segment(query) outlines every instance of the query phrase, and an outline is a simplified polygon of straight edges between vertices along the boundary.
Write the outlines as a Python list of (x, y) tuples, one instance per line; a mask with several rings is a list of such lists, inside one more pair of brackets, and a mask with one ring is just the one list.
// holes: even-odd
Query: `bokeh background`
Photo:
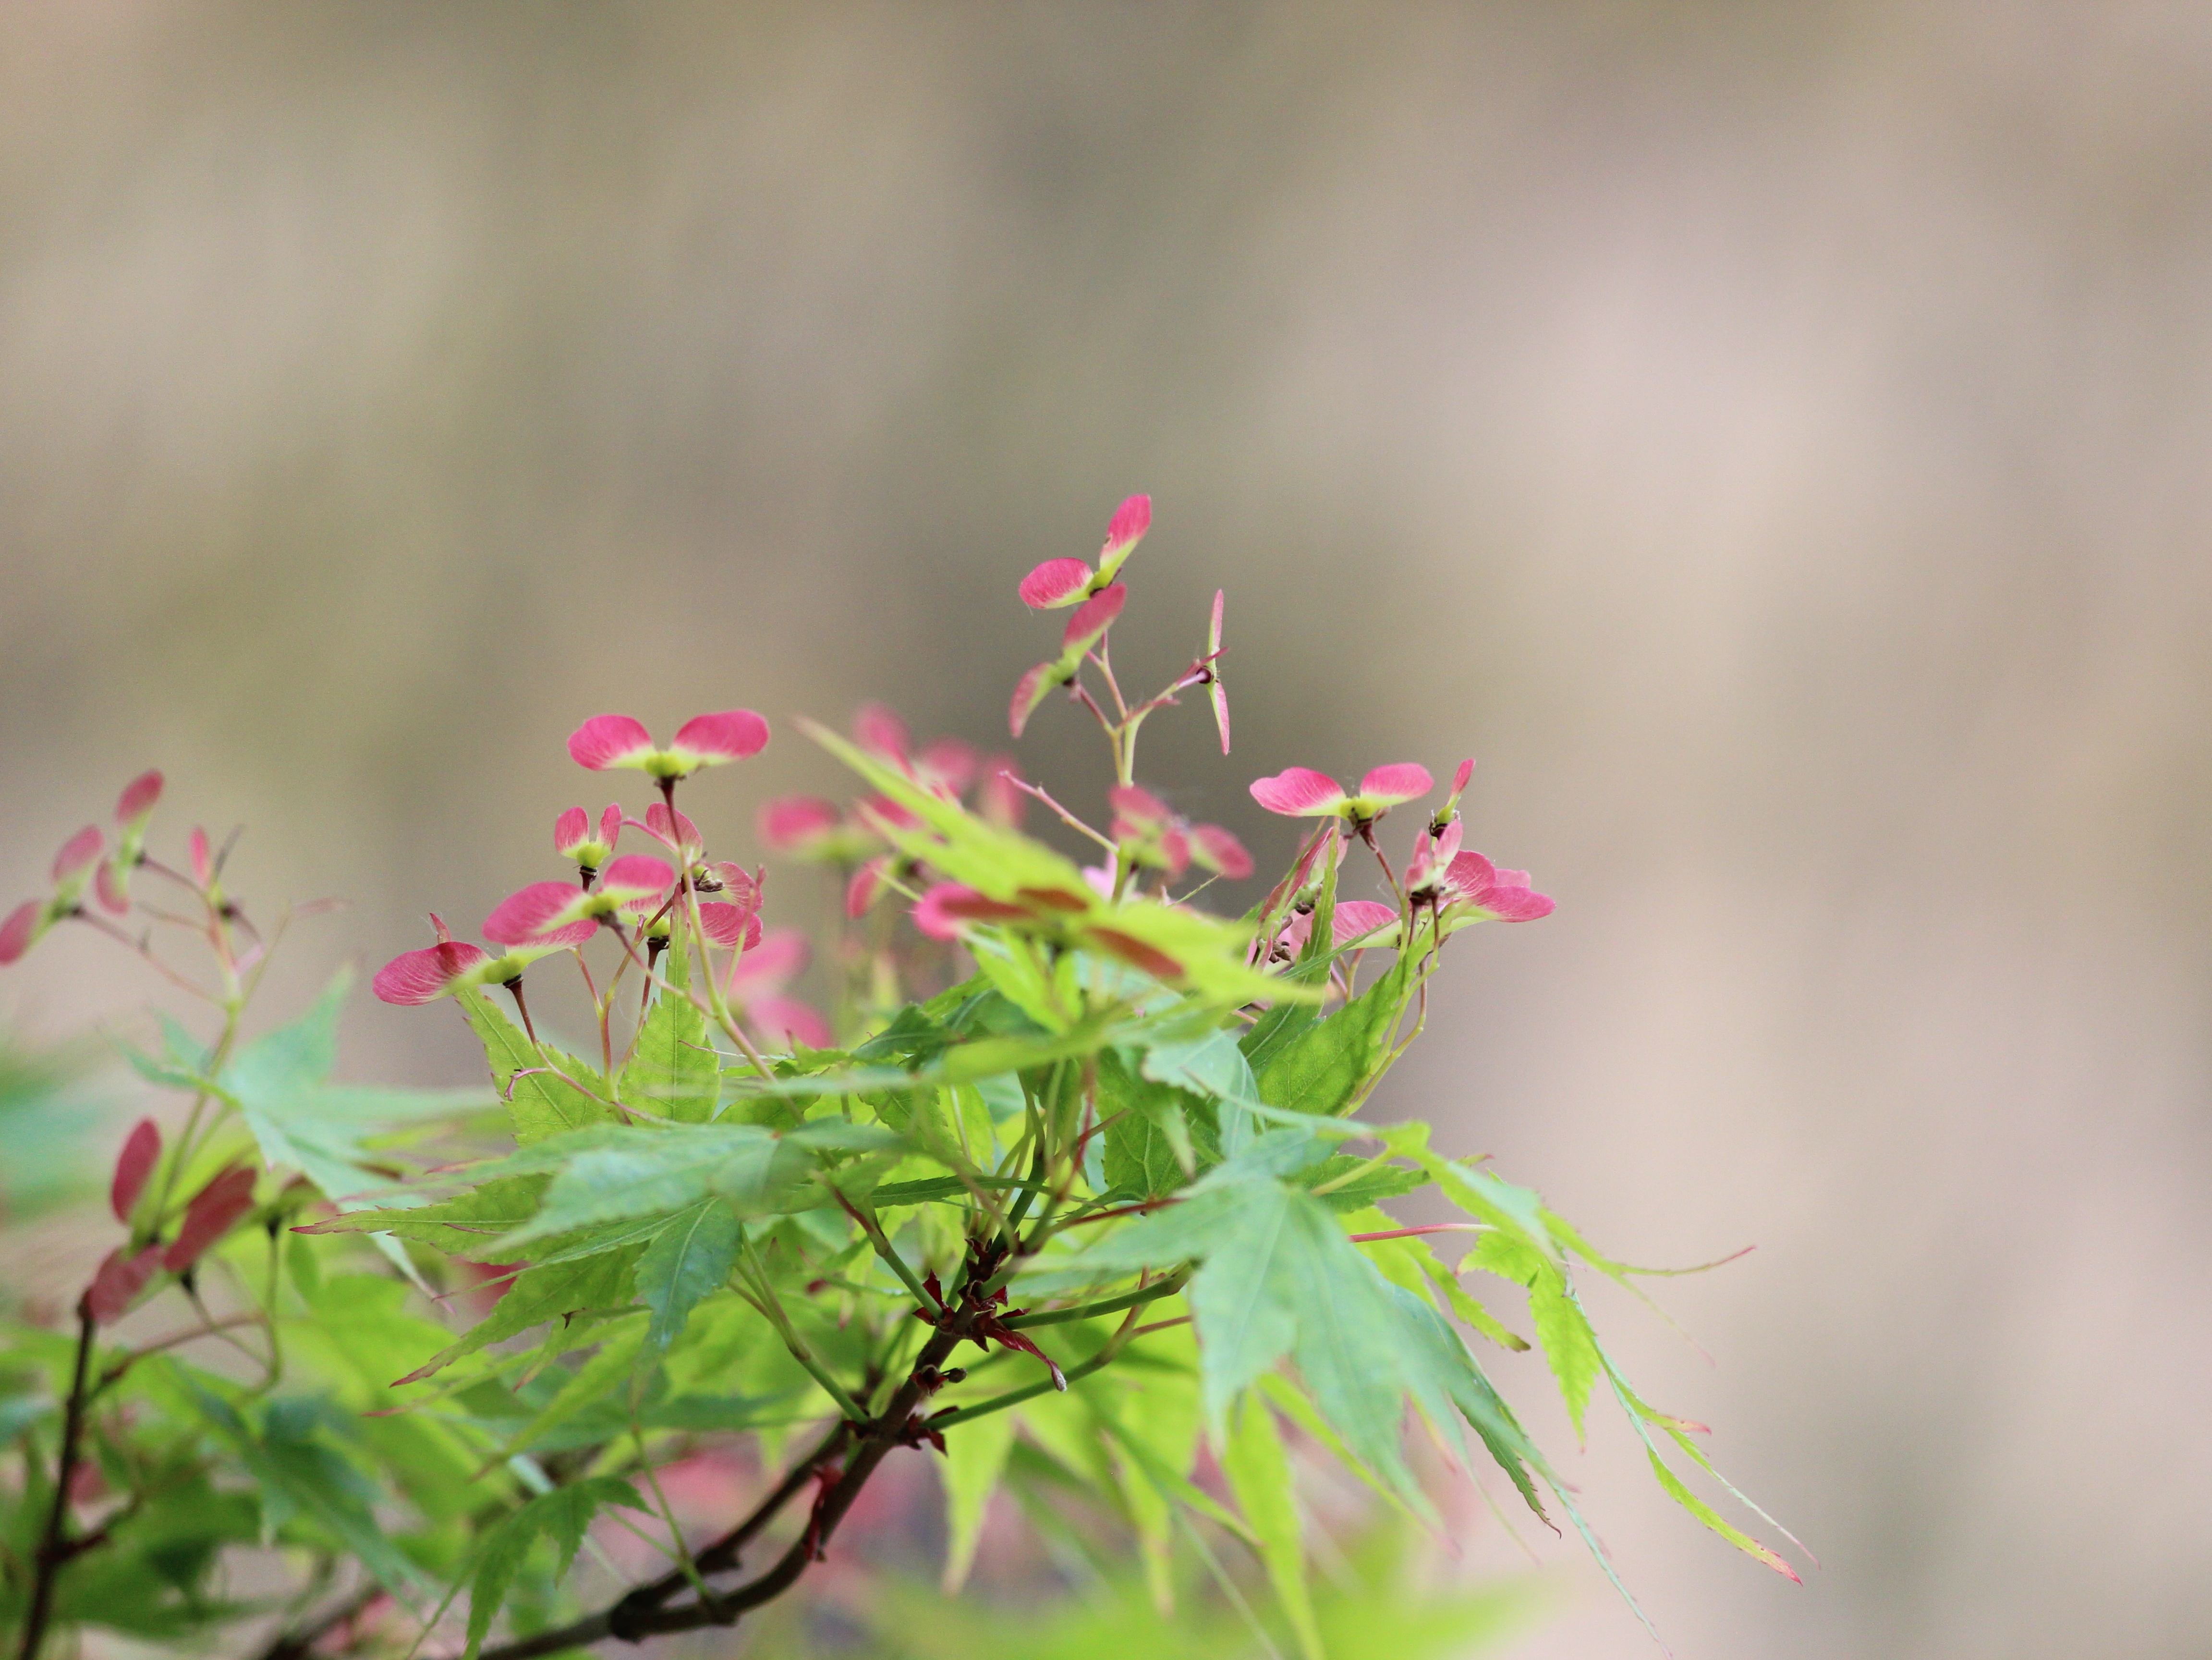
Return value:
[[(354, 909), (301, 928), (270, 1012), (295, 1008), (332, 966), (419, 944), (430, 905), (469, 921), (545, 866), (551, 814), (599, 796), (561, 752), (578, 718), (629, 708), (656, 726), (737, 702), (780, 719), (768, 756), (700, 784), (693, 800), (742, 829), (762, 795), (833, 781), (782, 717), (891, 696), (924, 731), (997, 737), (1008, 686), (1051, 635), (1012, 594), (1036, 559), (1090, 553), (1122, 494), (1156, 497), (1119, 654), (1162, 674), (1189, 658), (1213, 588), (1227, 588), (1237, 753), (1223, 764), (1195, 708), (1148, 736), (1150, 776), (1273, 856), (1290, 842), (1243, 794), (1261, 771), (1480, 755), (1470, 840), (1559, 898), (1553, 919), (1467, 937), (1431, 1037), (1382, 1110), (1433, 1117), (1636, 1261), (1750, 1257), (1662, 1293), (1712, 1362), (1621, 1298), (1602, 1308), (1650, 1395), (1717, 1426), (1716, 1456), (1822, 1555), (1802, 1590), (1749, 1566), (1669, 1510), (1604, 1414), (1572, 1469), (1623, 1570), (1680, 1653), (1703, 1660), (2202, 1655), (2212, 1648), (2212, 1434), (2202, 1408), (2212, 1307), (2212, 10), (2189, 3), (1542, 3), (1476, 6), (73, 5), (9, 9), (0, 28), (0, 813), (7, 887), (34, 891), (52, 846), (149, 763), (174, 780), (165, 824), (246, 823), (237, 880), (257, 903), (342, 893)], [(0, 982), (0, 1019), (34, 1038), (125, 1018), (150, 993), (88, 940), (57, 940)], [(1591, 1568), (1544, 1541), (1554, 1616), (1513, 1650), (1523, 1660), (1653, 1653)], [(429, 1083), (467, 1075), (457, 1025), (362, 1001), (349, 1018), (350, 1068)], [(1049, 705), (1018, 751), (1025, 766), (1096, 801), (1077, 713)], [(1491, 1523), (1474, 1523), (1467, 1572), (1528, 1572)]]

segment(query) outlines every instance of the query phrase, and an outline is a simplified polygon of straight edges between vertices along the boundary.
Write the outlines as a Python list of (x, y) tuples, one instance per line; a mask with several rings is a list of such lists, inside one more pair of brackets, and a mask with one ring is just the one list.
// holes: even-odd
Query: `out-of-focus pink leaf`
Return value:
[(864, 704), (855, 714), (853, 728), (857, 743), (879, 758), (903, 767), (907, 762), (911, 740), (909, 729), (904, 721), (886, 705), (873, 702)]
[(119, 1152), (111, 1185), (111, 1207), (118, 1220), (128, 1224), (148, 1178), (158, 1161), (163, 1143), (160, 1130), (153, 1120), (145, 1117), (131, 1129)]
[(1011, 736), (1019, 739), (1030, 717), (1060, 682), (1060, 670), (1057, 663), (1044, 663), (1035, 666), (1023, 675), (1016, 686), (1010, 702), (1009, 724)]
[(41, 931), (46, 909), (41, 901), (26, 901), (15, 909), (0, 925), (0, 966), (10, 964), (22, 958)]
[(1218, 825), (1204, 824), (1194, 826), (1189, 834), (1199, 861), (1228, 879), (1237, 880), (1250, 876), (1255, 866), (1251, 856), (1234, 834)]
[(915, 927), (929, 938), (949, 940), (958, 937), (964, 928), (974, 924), (1021, 920), (1031, 914), (1022, 905), (990, 899), (960, 884), (939, 883), (927, 889), (911, 910)]
[(164, 775), (159, 769), (143, 772), (125, 787), (117, 802), (114, 816), (117, 824), (126, 828), (142, 822), (150, 812), (160, 799), (164, 785)]
[(252, 1208), (258, 1173), (247, 1167), (236, 1167), (217, 1175), (190, 1201), (177, 1237), (161, 1255), (161, 1266), (171, 1273), (180, 1273), (191, 1267), (209, 1247), (221, 1239), (240, 1217)]
[(111, 1251), (100, 1264), (82, 1300), (84, 1311), (98, 1326), (111, 1323), (125, 1314), (160, 1266), (162, 1252), (159, 1245), (149, 1245), (128, 1257), (121, 1248)]
[(106, 846), (103, 834), (97, 825), (87, 825), (70, 837), (58, 852), (52, 867), (52, 878), (58, 884), (65, 884), (80, 878), (100, 856)]
[(816, 1049), (830, 1048), (834, 1041), (830, 1028), (822, 1016), (809, 1005), (793, 999), (774, 994), (750, 998), (746, 1004), (746, 1019), (773, 1047), (795, 1043)]

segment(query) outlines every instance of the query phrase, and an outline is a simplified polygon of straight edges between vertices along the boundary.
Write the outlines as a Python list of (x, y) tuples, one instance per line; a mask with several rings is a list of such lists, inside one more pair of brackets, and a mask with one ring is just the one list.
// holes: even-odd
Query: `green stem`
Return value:
[(863, 1229), (878, 1256), (888, 1264), (932, 1319), (941, 1317), (945, 1310), (941, 1303), (930, 1292), (896, 1250), (872, 1212), (857, 1206), (839, 1193), (839, 1202)]
[[(940, 1431), (1054, 1391), (1056, 1387), (1049, 1378), (978, 1402), (941, 1412), (927, 1420), (929, 1428)], [(1063, 1376), (1069, 1383), (1096, 1372), (1112, 1362), (1116, 1348), (1112, 1344), (1089, 1361), (1063, 1369)]]
[(1110, 1298), (1072, 1308), (1018, 1316), (1003, 1323), (1011, 1329), (1021, 1329), (1083, 1320), (1119, 1311), (1172, 1295), (1182, 1290), (1189, 1277), (1186, 1270), (1150, 1286)]
[(749, 1280), (756, 1295), (749, 1298), (775, 1326), (789, 1353), (836, 1402), (842, 1414), (857, 1425), (867, 1423), (867, 1414), (834, 1377), (817, 1362), (795, 1332), (749, 1241), (745, 1249)]

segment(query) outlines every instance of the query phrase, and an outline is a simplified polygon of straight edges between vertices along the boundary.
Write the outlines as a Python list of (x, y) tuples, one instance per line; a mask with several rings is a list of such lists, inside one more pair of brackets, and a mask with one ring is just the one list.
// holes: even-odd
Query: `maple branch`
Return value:
[[(957, 1309), (948, 1308), (916, 1356), (907, 1377), (882, 1414), (862, 1422), (842, 1421), (809, 1457), (796, 1466), (744, 1522), (693, 1560), (701, 1577), (738, 1566), (739, 1548), (812, 1481), (823, 1481), (806, 1528), (764, 1573), (727, 1593), (670, 1606), (669, 1602), (690, 1583), (679, 1570), (631, 1590), (605, 1608), (566, 1626), (481, 1651), (479, 1660), (530, 1660), (593, 1645), (611, 1636), (634, 1644), (651, 1636), (733, 1624), (744, 1614), (789, 1590), (816, 1560), (883, 1459), (896, 1447), (917, 1444), (958, 1414), (940, 1414), (935, 1420), (921, 1419), (917, 1408), (942, 1381), (944, 1364), (990, 1310), (982, 1292), (996, 1255), (971, 1262)], [(1068, 1375), (1081, 1377), (1110, 1361), (1117, 1347), (1110, 1342), (1106, 1350)], [(962, 1410), (972, 1415), (1013, 1402), (1010, 1395)]]
[(36, 1660), (51, 1617), (56, 1582), (61, 1568), (77, 1551), (68, 1538), (69, 1507), (82, 1433), (90, 1362), (97, 1324), (86, 1301), (80, 1300), (79, 1330), (70, 1392), (67, 1401), (52, 1501), (42, 1536), (35, 1552), (33, 1576), (18, 1654), (20, 1660)]

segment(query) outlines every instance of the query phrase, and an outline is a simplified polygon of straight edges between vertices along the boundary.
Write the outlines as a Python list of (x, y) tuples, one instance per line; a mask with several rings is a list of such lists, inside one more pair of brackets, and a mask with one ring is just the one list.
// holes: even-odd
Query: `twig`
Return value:
[(382, 1585), (373, 1580), (307, 1626), (280, 1633), (261, 1653), (258, 1660), (307, 1660), (315, 1644), (328, 1633), (356, 1620), (386, 1593)]
[(56, 1581), (62, 1567), (75, 1553), (67, 1536), (71, 1489), (78, 1461), (88, 1395), (87, 1383), (97, 1324), (88, 1306), (81, 1301), (78, 1312), (80, 1327), (52, 1505), (35, 1556), (33, 1581), (18, 1652), (19, 1660), (36, 1660), (52, 1614)]

